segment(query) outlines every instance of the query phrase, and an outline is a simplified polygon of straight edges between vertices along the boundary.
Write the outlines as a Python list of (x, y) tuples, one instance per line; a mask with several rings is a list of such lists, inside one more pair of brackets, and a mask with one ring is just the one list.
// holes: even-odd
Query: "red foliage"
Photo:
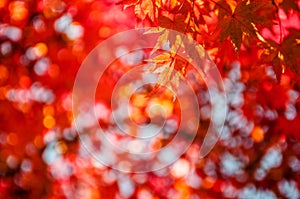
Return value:
[[(195, 0), (126, 0), (115, 2), (108, 0), (75, 1), (59, 0), (17, 1), (0, 0), (0, 198), (56, 198), (214, 198), (218, 197), (231, 198), (244, 198), (246, 194), (294, 198), (299, 198), (300, 150), (300, 114), (300, 86), (299, 82), (300, 26), (299, 1), (285, 0), (265, 1), (227, 0)], [(135, 27), (156, 26), (175, 30), (190, 36), (203, 46), (217, 65), (223, 78), (229, 100), (228, 104), (228, 113), (224, 133), (212, 152), (203, 159), (198, 159), (199, 146), (210, 120), (202, 115), (200, 119), (201, 126), (192, 149), (182, 157), (188, 162), (186, 172), (181, 175), (174, 165), (164, 170), (141, 174), (123, 174), (101, 165), (87, 155), (80, 142), (74, 126), (72, 111), (72, 89), (77, 71), (88, 53), (100, 42), (116, 33)], [(121, 66), (114, 70), (108, 70), (100, 81), (97, 94), (96, 98), (101, 100), (102, 106), (101, 113), (106, 114), (99, 122), (108, 129), (111, 124), (109, 119), (111, 94), (116, 83), (122, 74), (117, 69), (123, 70), (122, 63), (117, 63)], [(195, 79), (195, 85), (200, 105), (209, 109), (209, 103), (205, 98), (207, 91), (204, 83)], [(182, 70), (181, 74), (187, 78), (187, 64), (175, 56), (162, 61), (175, 64), (174, 68)], [(169, 140), (163, 140), (154, 147), (160, 147)], [(171, 47), (176, 42), (174, 38), (170, 42)], [(176, 84), (174, 79), (167, 80)], [(170, 108), (174, 106), (165, 102)], [(175, 107), (173, 113), (179, 112)]]

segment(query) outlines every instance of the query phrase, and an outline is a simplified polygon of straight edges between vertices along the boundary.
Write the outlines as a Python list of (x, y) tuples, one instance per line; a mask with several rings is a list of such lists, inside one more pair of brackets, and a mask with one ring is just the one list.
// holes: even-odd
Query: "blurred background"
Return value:
[[(158, 198), (185, 199), (216, 198), (288, 198), (295, 199), (300, 198), (299, 186), (300, 180), (300, 115), (299, 84), (292, 84), (292, 75), (283, 75), (279, 83), (274, 81), (276, 77), (272, 67), (248, 67), (250, 60), (244, 53), (236, 61), (220, 60), (227, 63), (226, 67), (220, 67), (228, 100), (226, 107), (228, 111), (224, 129), (219, 141), (212, 151), (204, 159), (199, 159), (199, 151), (204, 136), (210, 122), (211, 103), (209, 93), (204, 82), (198, 81), (193, 82), (200, 105), (200, 126), (197, 136), (187, 152), (169, 167), (153, 172), (138, 174), (127, 174), (111, 169), (92, 159), (80, 142), (73, 122), (72, 105), (72, 89), (76, 74), (83, 60), (96, 45), (116, 33), (143, 25), (135, 18), (133, 8), (124, 9), (113, 0), (32, 0), (18, 1), (0, 0), (0, 199), (38, 199), (42, 198), (57, 199), (123, 199), (127, 198), (150, 199)], [(138, 52), (113, 64), (100, 81), (97, 94), (97, 118), (100, 125), (108, 129), (111, 124), (111, 94), (114, 86), (118, 80), (128, 69), (133, 60), (143, 58), (143, 54)], [(165, 94), (154, 96), (154, 101), (163, 105), (169, 119), (163, 130), (170, 136), (165, 136), (153, 143), (153, 149), (158, 149), (168, 143), (178, 126), (176, 118), (178, 111), (177, 103), (172, 103), (172, 96)], [(140, 99), (150, 89), (146, 87), (134, 96), (131, 103), (136, 107), (131, 119), (139, 123), (146, 123), (145, 102)], [(85, 126), (92, 126), (86, 114)], [(299, 25), (299, 17), (293, 15), (293, 20)], [(131, 150), (138, 146), (133, 143)], [(287, 24), (290, 20), (282, 21)], [(271, 34), (265, 31), (265, 35)]]

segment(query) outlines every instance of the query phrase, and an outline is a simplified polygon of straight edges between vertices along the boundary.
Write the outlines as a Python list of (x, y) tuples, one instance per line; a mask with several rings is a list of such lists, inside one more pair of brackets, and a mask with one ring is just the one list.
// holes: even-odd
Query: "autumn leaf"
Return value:
[(157, 7), (154, 0), (122, 0), (116, 3), (118, 5), (122, 4), (124, 7), (125, 10), (127, 7), (134, 6), (134, 12), (136, 16), (142, 20), (145, 20), (147, 16), (153, 22), (157, 19), (158, 13)]
[(184, 15), (188, 14), (189, 10), (191, 9), (191, 5), (190, 1), (182, 0), (181, 1), (175, 0), (171, 0), (171, 5), (170, 3), (171, 7), (170, 12), (176, 14), (181, 13), (179, 14), (184, 14)]
[(155, 21), (155, 20), (157, 17), (157, 7), (154, 5), (152, 0), (143, 0), (139, 2), (141, 3), (135, 5), (135, 7), (134, 11), (137, 17), (143, 20), (148, 16), (151, 20), (151, 21)]
[(177, 57), (172, 57), (171, 53), (167, 52), (162, 52), (164, 53), (159, 54), (152, 58), (145, 60), (146, 61), (152, 63), (152, 66), (146, 71), (149, 73), (159, 73), (156, 85), (153, 89), (151, 93), (148, 95), (151, 95), (157, 91), (161, 86), (167, 86), (174, 91), (176, 91), (179, 86), (179, 82), (181, 78), (183, 79), (185, 75), (188, 62)]
[[(176, 92), (179, 86), (180, 79), (184, 78), (183, 77), (180, 70), (179, 72), (175, 67), (176, 61), (171, 61), (171, 59), (168, 63), (161, 65), (163, 64), (159, 64), (155, 63), (154, 64), (147, 72), (153, 73), (157, 73), (158, 75), (157, 81), (156, 84), (150, 93), (147, 95), (148, 97), (153, 95), (157, 90), (163, 86), (169, 88), (167, 89), (171, 89), (175, 94)], [(176, 98), (176, 96), (174, 94), (173, 99), (174, 101)]]
[(180, 50), (184, 49), (184, 44), (183, 42), (184, 38), (182, 38), (182, 36), (178, 34), (179, 35), (176, 35), (172, 34), (170, 38), (170, 50), (172, 55), (175, 56), (176, 56), (179, 51)]
[[(168, 41), (169, 31), (170, 30), (160, 28), (159, 30), (158, 28), (158, 30), (160, 34), (158, 37), (157, 41), (150, 54), (152, 54), (163, 47)], [(155, 31), (155, 30), (156, 29), (152, 30)]]
[(219, 7), (218, 14), (218, 20), (221, 21), (227, 16), (228, 16), (232, 15), (232, 11), (230, 5), (224, 0), (222, 0), (218, 2), (217, 6)]
[(168, 5), (168, 9), (172, 11), (173, 10), (179, 7), (179, 6), (183, 3), (178, 0), (169, 0)]
[(275, 2), (279, 3), (278, 6), (282, 8), (285, 12), (286, 13), (290, 12), (288, 11), (290, 10), (294, 10), (298, 12), (300, 12), (300, 10), (298, 6), (298, 1), (296, 0), (279, 0), (281, 1), (275, 0), (274, 4)]
[(261, 56), (262, 59), (266, 61), (269, 59), (271, 61), (275, 71), (277, 79), (280, 80), (281, 76), (287, 66), (290, 70), (297, 74), (299, 74), (299, 59), (298, 55), (300, 54), (300, 35), (298, 30), (293, 29), (289, 29), (289, 30), (292, 34), (285, 38), (284, 38), (282, 43), (278, 44), (270, 40), (267, 40), (267, 43), (263, 44), (263, 46), (262, 46), (264, 50)]
[(187, 17), (186, 15), (177, 15), (174, 20), (174, 25), (173, 29), (176, 31), (185, 33), (184, 32), (186, 31), (186, 27), (187, 25), (185, 21)]
[(291, 29), (289, 30), (292, 34), (285, 38), (284, 39), (281, 45), (278, 46), (279, 53), (278, 56), (284, 63), (284, 64), (294, 72), (297, 74), (299, 73), (299, 63), (300, 45), (299, 40), (300, 42), (300, 34), (298, 30)]
[(166, 29), (161, 27), (157, 27), (155, 28), (151, 28), (145, 32), (143, 33), (146, 34), (161, 33), (163, 33)]
[(223, 20), (222, 29), (220, 35), (220, 40), (223, 41), (229, 36), (230, 36), (231, 41), (236, 51), (238, 51), (241, 45), (242, 41), (242, 36), (243, 34), (242, 29), (240, 24), (235, 18), (232, 19), (227, 18)]
[(163, 16), (159, 16), (158, 19), (158, 25), (161, 27), (169, 29), (172, 29), (179, 32), (184, 32), (186, 28), (186, 24), (185, 22), (186, 16), (180, 15), (176, 15), (178, 16), (175, 16), (174, 20), (171, 20), (170, 18)]
[(265, 23), (266, 19), (256, 13), (259, 9), (266, 8), (272, 4), (267, 2), (261, 1), (248, 1), (244, 0), (239, 3), (236, 7), (233, 13), (231, 12), (230, 7), (225, 1), (221, 1), (219, 5), (219, 19), (218, 26), (221, 30), (220, 36), (220, 40), (223, 41), (229, 36), (232, 43), (236, 51), (238, 51), (240, 47), (242, 42), (243, 34), (248, 35), (246, 36), (261, 38), (258, 32), (256, 25)]
[(195, 5), (191, 8), (193, 12), (191, 14), (192, 20), (194, 23), (189, 24), (193, 27), (194, 26), (198, 27), (196, 31), (200, 31), (200, 25), (205, 25), (206, 23), (204, 16), (205, 17), (210, 17), (210, 13), (211, 9), (208, 3), (209, 2), (195, 1), (194, 4)]
[(185, 60), (181, 59), (177, 57), (175, 60), (174, 68), (176, 72), (176, 76), (177, 74), (180, 78), (184, 79), (186, 74), (186, 72), (189, 62)]
[(161, 85), (165, 85), (171, 80), (171, 76), (173, 72), (174, 68), (174, 62), (170, 64), (172, 65), (170, 67), (169, 65), (163, 66), (163, 68), (162, 73), (161, 71), (158, 77), (157, 84)]
[(163, 16), (159, 16), (158, 19), (158, 23), (159, 27), (165, 28), (168, 29), (172, 28), (173, 24), (173, 21), (167, 17)]
[(165, 53), (160, 54), (153, 58), (145, 60), (145, 61), (150, 62), (152, 62), (158, 64), (162, 64), (168, 62), (170, 62), (171, 58), (171, 57), (170, 53), (166, 52), (163, 52)]

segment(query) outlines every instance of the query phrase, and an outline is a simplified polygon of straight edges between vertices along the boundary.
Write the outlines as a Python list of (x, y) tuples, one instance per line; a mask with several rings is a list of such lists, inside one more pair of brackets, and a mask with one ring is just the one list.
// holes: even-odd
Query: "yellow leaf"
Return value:
[(183, 48), (184, 46), (184, 45), (182, 41), (182, 39), (180, 35), (176, 35), (174, 44), (171, 45), (171, 53), (174, 57), (182, 46)]
[[(148, 15), (151, 20), (154, 21), (155, 19), (155, 9), (154, 11), (155, 7), (154, 8), (153, 4), (152, 0), (143, 0), (141, 3), (141, 8), (143, 11), (145, 15), (145, 16)], [(143, 18), (144, 20), (145, 18), (145, 17)]]
[(142, 34), (147, 34), (162, 33), (165, 29), (166, 28), (159, 27), (153, 27), (155, 28), (151, 28), (147, 31)]
[(173, 72), (174, 65), (173, 63), (171, 67), (167, 66), (165, 66), (165, 67), (161, 73), (160, 73), (158, 77), (157, 84), (161, 85), (165, 85), (169, 82), (167, 81), (170, 81), (172, 72)]
[(145, 60), (145, 61), (149, 62), (153, 62), (158, 64), (162, 64), (168, 62), (170, 62), (171, 57), (170, 54), (171, 53), (165, 52), (161, 54), (160, 54), (153, 58)]
[(150, 53), (151, 54), (152, 54), (163, 47), (168, 41), (168, 39), (169, 31), (165, 29), (163, 30), (165, 31), (161, 32), (160, 36), (159, 36), (157, 41), (155, 45)]

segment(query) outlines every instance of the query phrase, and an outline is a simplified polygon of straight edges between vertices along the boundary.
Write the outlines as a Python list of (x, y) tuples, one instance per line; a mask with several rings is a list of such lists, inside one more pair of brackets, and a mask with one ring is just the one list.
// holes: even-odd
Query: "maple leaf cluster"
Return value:
[[(299, 72), (299, 59), (297, 55), (299, 52), (299, 18), (299, 10), (297, 1), (273, 1), (265, 0), (261, 1), (255, 0), (250, 1), (244, 0), (223, 0), (219, 1), (209, 0), (205, 1), (195, 0), (186, 1), (174, 0), (155, 1), (149, 0), (142, 0), (140, 1), (130, 0), (119, 1), (118, 4), (123, 4), (125, 8), (129, 6), (134, 6), (134, 12), (138, 20), (138, 24), (145, 26), (152, 26), (175, 30), (189, 35), (202, 45), (204, 46), (207, 51), (212, 51), (211, 56), (215, 57), (215, 61), (219, 67), (223, 67), (238, 59), (242, 53), (257, 51), (256, 57), (252, 56), (253, 61), (252, 65), (260, 65), (264, 64), (273, 66), (279, 80), (284, 69), (290, 70), (296, 74)], [(294, 20), (293, 24), (285, 25), (286, 18), (290, 18)], [(275, 39), (270, 39), (269, 34), (275, 35)]]

